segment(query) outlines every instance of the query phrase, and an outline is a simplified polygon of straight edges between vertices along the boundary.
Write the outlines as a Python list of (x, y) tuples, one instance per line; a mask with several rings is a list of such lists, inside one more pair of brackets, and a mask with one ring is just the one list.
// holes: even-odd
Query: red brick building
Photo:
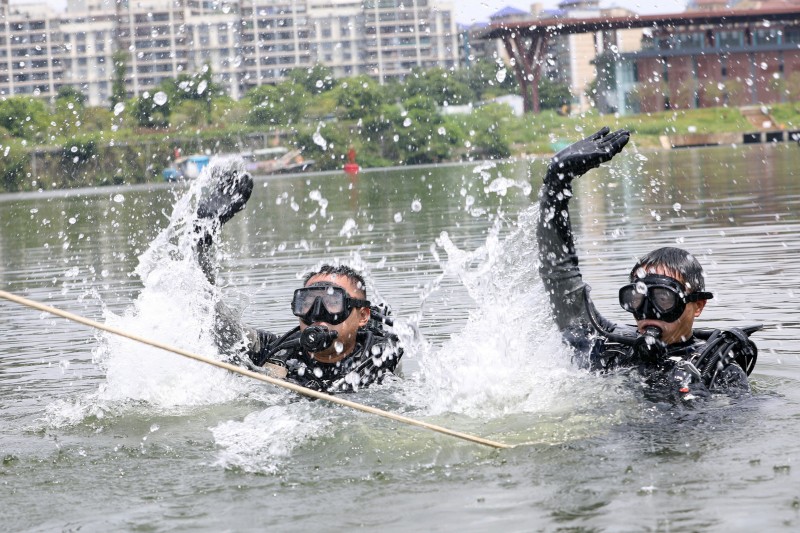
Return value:
[(726, 105), (738, 106), (773, 103), (793, 99), (800, 99), (800, 8), (783, 13), (777, 18), (774, 10), (752, 10), (740, 13), (736, 20), (727, 20), (717, 12), (718, 19), (700, 23), (690, 20), (679, 20), (655, 27), (639, 52), (621, 55), (616, 59), (617, 103), (626, 108), (646, 112), (668, 109), (680, 109)]
[[(779, 0), (770, 2), (739, 2), (736, 9), (706, 8), (677, 14), (581, 19), (551, 19), (491, 25), (483, 38), (501, 38), (512, 59), (528, 111), (538, 111), (538, 94), (536, 86), (546, 44), (553, 36), (574, 33), (594, 33), (598, 55), (596, 61), (602, 106), (606, 111), (641, 112), (725, 105), (735, 106), (773, 103), (790, 99), (800, 100), (800, 1)], [(614, 43), (614, 31), (629, 28), (648, 28), (641, 51), (619, 54), (611, 46), (604, 50), (604, 43)]]

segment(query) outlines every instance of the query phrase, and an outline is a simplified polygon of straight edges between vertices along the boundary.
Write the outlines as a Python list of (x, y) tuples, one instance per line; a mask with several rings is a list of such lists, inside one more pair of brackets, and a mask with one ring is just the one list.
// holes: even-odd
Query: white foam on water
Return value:
[(309, 402), (302, 401), (284, 405), (276, 405), (247, 415), (240, 421), (227, 421), (219, 424), (211, 429), (216, 445), (220, 448), (215, 465), (228, 469), (240, 469), (246, 472), (271, 474), (276, 473), (292, 454), (294, 450), (314, 438), (325, 434), (332, 424), (327, 416), (315, 414), (313, 407)]

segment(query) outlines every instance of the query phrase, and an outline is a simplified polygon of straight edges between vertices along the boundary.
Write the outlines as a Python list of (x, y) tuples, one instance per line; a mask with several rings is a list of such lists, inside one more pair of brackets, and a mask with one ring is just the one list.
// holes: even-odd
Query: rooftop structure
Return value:
[[(660, 33), (678, 36), (668, 45), (660, 45), (622, 56), (611, 47), (598, 48), (598, 54), (610, 53), (639, 65), (638, 72), (652, 72), (656, 63), (662, 67), (658, 76), (648, 75), (644, 81), (631, 81), (644, 91), (648, 83), (659, 82), (665, 75), (676, 95), (687, 89), (681, 85), (691, 71), (697, 76), (699, 65), (715, 64), (708, 73), (701, 73), (699, 80), (718, 72), (720, 78), (740, 78), (747, 88), (742, 91), (750, 101), (760, 101), (767, 93), (762, 88), (764, 75), (746, 76), (739, 72), (734, 75), (726, 64), (744, 64), (748, 70), (762, 69), (763, 63), (767, 65), (766, 71), (776, 70), (783, 79), (794, 69), (794, 51), (796, 44), (777, 41), (778, 27), (787, 35), (793, 32), (800, 16), (800, 6), (771, 9), (728, 9), (713, 11), (690, 11), (675, 14), (610, 16), (530, 20), (523, 23), (492, 23), (482, 36), (487, 39), (500, 39), (513, 59), (515, 71), (526, 103), (526, 111), (538, 112), (538, 81), (541, 74), (548, 42), (558, 36), (597, 32), (601, 33), (636, 28), (648, 28), (656, 38)], [(759, 31), (769, 30), (773, 26), (774, 37), (768, 44), (765, 36), (759, 39)], [(738, 46), (722, 45), (730, 36), (724, 32), (735, 32)], [(639, 97), (644, 103), (643, 109), (649, 109), (655, 100)], [(691, 42), (682, 42), (690, 34), (695, 34)], [(671, 73), (673, 68), (680, 69), (684, 74)], [(665, 104), (672, 107), (672, 98)], [(637, 80), (642, 76), (635, 74)]]

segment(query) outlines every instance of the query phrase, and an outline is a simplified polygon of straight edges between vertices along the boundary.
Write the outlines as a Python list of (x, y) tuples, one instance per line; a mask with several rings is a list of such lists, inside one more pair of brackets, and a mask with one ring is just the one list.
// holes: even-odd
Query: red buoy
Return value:
[(350, 147), (347, 154), (348, 161), (343, 168), (345, 173), (353, 175), (359, 173), (360, 167), (355, 161), (356, 154), (354, 148)]

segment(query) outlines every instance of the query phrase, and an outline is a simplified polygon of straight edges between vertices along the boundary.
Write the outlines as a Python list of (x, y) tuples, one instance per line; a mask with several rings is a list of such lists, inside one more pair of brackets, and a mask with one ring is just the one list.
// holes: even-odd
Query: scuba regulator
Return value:
[(589, 295), (591, 289), (587, 284), (584, 289), (584, 300), (586, 311), (592, 325), (596, 331), (612, 342), (616, 342), (622, 345), (632, 347), (633, 351), (640, 360), (653, 364), (663, 360), (667, 353), (667, 345), (661, 340), (662, 330), (655, 326), (647, 326), (643, 333), (629, 334), (617, 334), (603, 326), (592, 301)]
[(311, 353), (320, 352), (331, 346), (338, 335), (337, 330), (330, 330), (323, 326), (308, 326), (302, 331), (300, 338), (300, 346), (306, 351)]
[[(315, 352), (319, 352), (331, 346), (338, 337), (338, 332), (334, 330), (330, 330), (324, 326), (315, 326), (307, 326), (300, 335), (300, 346), (306, 351), (311, 353)], [(373, 334), (377, 334), (382, 336), (387, 334), (384, 330), (384, 325), (393, 326), (393, 320), (390, 309), (384, 304), (370, 306), (370, 319), (365, 330)]]

